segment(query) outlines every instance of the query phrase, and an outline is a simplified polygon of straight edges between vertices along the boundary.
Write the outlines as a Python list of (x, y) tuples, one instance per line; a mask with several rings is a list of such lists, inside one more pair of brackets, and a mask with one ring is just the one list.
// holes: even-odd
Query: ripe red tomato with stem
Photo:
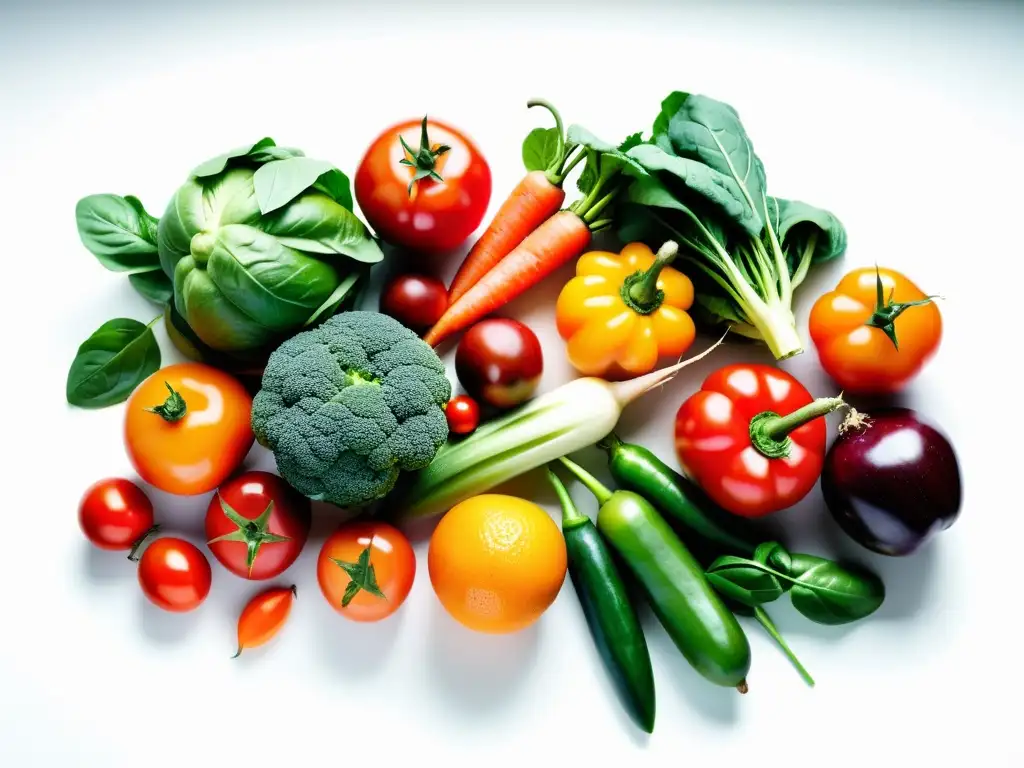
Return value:
[(771, 514), (796, 504), (815, 486), (822, 470), (826, 445), (826, 427), (824, 415), (846, 405), (840, 397), (813, 398), (804, 386), (790, 374), (772, 366), (760, 364), (738, 364), (726, 366), (714, 372), (705, 380), (700, 389), (684, 402), (677, 413), (675, 425), (675, 442), (679, 461), (684, 469), (716, 503), (733, 514), (750, 518)]
[(144, 551), (139, 561), (138, 576), (140, 586), (145, 596), (158, 607), (171, 612), (186, 612), (196, 609), (208, 596), (212, 580), (212, 574), (208, 558), (193, 544), (177, 537), (162, 537), (152, 542)]
[(138, 485), (124, 478), (107, 478), (98, 481), (88, 488), (82, 498), (79, 508), (79, 524), (87, 539), (96, 547), (106, 550), (130, 550), (129, 559), (136, 560), (138, 549), (145, 539), (160, 528), (154, 524), (154, 513), (151, 501)]
[(289, 567), (299, 556), (307, 540), (311, 524), (311, 502), (277, 475), (262, 471), (246, 471), (230, 479), (220, 487), (207, 508), (205, 526), (208, 546), (215, 557), (226, 569), (240, 577), (253, 580), (262, 580), (276, 577)]
[(342, 524), (324, 543), (317, 562), (317, 577), (322, 592), (330, 605), (344, 617), (359, 622), (375, 622), (391, 616), (403, 603), (411, 590), (416, 570), (415, 554), (408, 539), (396, 528), (383, 521), (370, 521)]
[(355, 197), (366, 219), (379, 236), (391, 244), (430, 254), (448, 252), (462, 244), (480, 225), (489, 204), (492, 182), (489, 165), (475, 144), (461, 131), (445, 123), (425, 117), (398, 124), (384, 131), (371, 144), (359, 165), (354, 180)]

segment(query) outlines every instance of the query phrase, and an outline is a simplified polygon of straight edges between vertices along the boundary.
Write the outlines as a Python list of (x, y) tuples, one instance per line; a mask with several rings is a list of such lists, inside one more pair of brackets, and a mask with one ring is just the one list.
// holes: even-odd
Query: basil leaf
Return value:
[(253, 144), (236, 148), (205, 161), (195, 168), (190, 175), (196, 178), (204, 178), (217, 175), (224, 171), (232, 160), (258, 155), (262, 151), (275, 146), (274, 140), (268, 136)]
[(276, 160), (282, 160), (291, 158), (304, 156), (302, 150), (287, 147), (283, 147), (272, 145), (255, 150), (248, 153), (247, 158), (252, 162), (259, 165)]
[(353, 211), (353, 201), (350, 181), (346, 174), (336, 168), (332, 168), (319, 177), (314, 186), (318, 190), (324, 193), (348, 211)]
[(173, 297), (173, 287), (171, 281), (162, 270), (158, 269), (147, 272), (131, 274), (129, 280), (133, 288), (142, 296), (155, 304), (162, 305), (169, 303)]
[(275, 236), (282, 245), (296, 250), (327, 255), (337, 254), (364, 263), (377, 263), (383, 259), (383, 253), (362, 222), (355, 214), (323, 195), (310, 193), (301, 196), (282, 209), (263, 219), (258, 226), (265, 232)]
[(146, 213), (136, 198), (127, 198), (110, 194), (89, 195), (78, 201), (75, 212), (78, 233), (82, 243), (100, 262), (104, 267), (112, 271), (130, 273), (151, 271), (160, 268), (155, 233), (155, 219)]
[(556, 128), (536, 128), (528, 134), (522, 145), (522, 159), (527, 171), (546, 171), (557, 158), (560, 140), (560, 134)]
[(161, 360), (159, 347), (151, 329), (152, 323), (145, 325), (136, 320), (120, 318), (106, 322), (81, 344), (69, 370), (66, 386), (66, 399), (72, 405), (87, 408), (99, 408), (123, 402), (140, 383), (159, 369)]
[(715, 560), (706, 572), (706, 577), (716, 591), (731, 600), (753, 607), (778, 599), (785, 591), (778, 579), (771, 571), (758, 563), (742, 558), (730, 556), (722, 556)]
[(878, 609), (884, 601), (885, 593), (884, 585), (878, 576), (865, 569), (853, 566), (845, 566), (838, 563), (809, 555), (793, 554), (792, 559), (792, 568), (787, 576), (795, 581), (789, 590), (794, 608), (809, 619), (817, 623), (829, 625), (845, 624), (866, 617)]
[[(261, 211), (264, 215), (284, 206), (313, 185), (324, 175), (333, 172), (340, 173), (328, 162), (306, 157), (294, 157), (289, 159), (272, 161), (261, 166), (255, 173), (253, 179), (256, 196)], [(340, 183), (335, 179), (334, 183), (336, 187)]]
[(367, 269), (359, 269), (347, 276), (337, 287), (328, 298), (308, 319), (304, 324), (304, 327), (310, 327), (315, 325), (322, 319), (328, 318), (335, 314), (343, 305), (349, 308), (353, 307), (360, 297), (365, 286), (367, 274)]
[(159, 220), (147, 212), (138, 197), (132, 195), (128, 195), (123, 198), (137, 213), (140, 221), (142, 234), (147, 241), (155, 245), (158, 243), (158, 230)]

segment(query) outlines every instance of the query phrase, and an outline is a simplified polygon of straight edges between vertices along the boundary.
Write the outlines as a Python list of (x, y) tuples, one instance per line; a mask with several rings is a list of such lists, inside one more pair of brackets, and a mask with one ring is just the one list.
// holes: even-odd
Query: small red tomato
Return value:
[(291, 610), (293, 600), (296, 595), (296, 586), (286, 588), (282, 587), (271, 588), (253, 597), (245, 607), (239, 618), (237, 630), (238, 650), (233, 658), (237, 658), (242, 653), (243, 649), (254, 648), (265, 644), (277, 634), (286, 622)]
[(131, 550), (149, 533), (155, 530), (153, 506), (146, 494), (133, 482), (120, 478), (107, 478), (94, 483), (85, 493), (79, 506), (79, 522), (82, 530), (88, 540), (97, 547), (106, 550)]
[(311, 502), (276, 475), (262, 471), (248, 471), (238, 475), (222, 485), (209, 504), (206, 515), (205, 528), (209, 548), (220, 563), (235, 575), (252, 580), (262, 580), (276, 577), (291, 565), (300, 554), (307, 540), (311, 524)]
[(317, 562), (317, 578), (323, 594), (332, 607), (346, 618), (361, 622), (375, 622), (388, 617), (402, 605), (411, 590), (416, 570), (415, 554), (407, 538), (393, 526), (378, 520), (343, 524), (324, 543)]
[(390, 316), (417, 333), (421, 333), (435, 324), (447, 308), (448, 304), (447, 290), (442, 282), (436, 278), (422, 275), (406, 274), (393, 277), (382, 290), (380, 301), (380, 312)]
[(543, 355), (539, 340), (531, 329), (517, 320), (506, 318), (489, 318), (474, 324), (463, 336), (459, 343), (455, 358), (456, 375), (463, 386), (477, 400), (498, 408), (509, 408), (530, 399), (538, 386), (543, 369)]
[(460, 435), (466, 435), (471, 433), (479, 426), (480, 416), (480, 409), (476, 401), (466, 395), (459, 395), (448, 402), (445, 408), (445, 414), (450, 432)]
[(182, 539), (173, 537), (163, 537), (154, 541), (146, 548), (139, 561), (138, 579), (143, 592), (148, 599), (162, 609), (173, 612), (186, 612), (197, 608), (207, 597), (211, 588), (212, 574), (208, 559), (195, 545)]
[(374, 140), (359, 165), (354, 180), (355, 197), (370, 226), (388, 243), (427, 253), (439, 253), (453, 250), (465, 241), (481, 223), (489, 203), (492, 185), (490, 168), (477, 147), (460, 131), (437, 120), (424, 118), (404, 122), (386, 130)]

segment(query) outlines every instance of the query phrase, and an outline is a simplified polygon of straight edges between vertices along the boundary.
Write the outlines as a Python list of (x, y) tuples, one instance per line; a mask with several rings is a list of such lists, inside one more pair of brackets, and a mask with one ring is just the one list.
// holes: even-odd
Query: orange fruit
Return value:
[(561, 531), (544, 509), (534, 503), (508, 495), (484, 494), (470, 498), (453, 507), (440, 521), (431, 537), (428, 552), (428, 573), (435, 592), (448, 613), (467, 628), (486, 633), (506, 633), (520, 630), (534, 623), (554, 601), (564, 581), (567, 568), (566, 547)]

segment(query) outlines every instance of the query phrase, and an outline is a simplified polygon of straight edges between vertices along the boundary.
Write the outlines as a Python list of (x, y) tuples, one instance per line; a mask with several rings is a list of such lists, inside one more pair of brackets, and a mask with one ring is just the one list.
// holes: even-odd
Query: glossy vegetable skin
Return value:
[(694, 299), (693, 285), (685, 274), (669, 266), (679, 249), (673, 241), (665, 244), (656, 256), (647, 245), (638, 242), (626, 245), (619, 254), (597, 251), (585, 253), (577, 262), (575, 275), (560, 292), (556, 305), (556, 321), (559, 334), (567, 343), (566, 352), (572, 366), (582, 374), (618, 379), (645, 374), (654, 369), (660, 360), (679, 357), (693, 344), (696, 329), (688, 313)]
[(380, 312), (387, 314), (418, 334), (424, 332), (436, 322), (444, 312), (448, 304), (448, 295), (444, 284), (435, 277), (413, 274), (399, 274), (388, 281), (382, 290), (379, 303)]
[(253, 580), (264, 580), (278, 576), (296, 560), (306, 543), (311, 525), (311, 503), (276, 475), (262, 471), (249, 471), (234, 476), (220, 487), (208, 506), (205, 519), (205, 531), (210, 551), (224, 567), (237, 576)]
[(285, 587), (276, 587), (268, 589), (254, 596), (245, 607), (239, 617), (237, 629), (238, 648), (233, 658), (237, 658), (246, 649), (256, 648), (265, 644), (278, 634), (290, 615), (293, 601), (297, 593), (296, 586)]
[(106, 550), (130, 550), (129, 559), (134, 559), (138, 547), (148, 535), (155, 532), (159, 526), (154, 525), (153, 505), (147, 495), (135, 483), (123, 478), (106, 478), (95, 483), (87, 489), (79, 504), (79, 524), (85, 536), (94, 546)]
[(421, 120), (409, 120), (388, 128), (371, 143), (359, 165), (354, 180), (355, 194), (360, 208), (377, 234), (391, 244), (426, 253), (439, 253), (453, 250), (466, 240), (482, 222), (490, 200), (492, 179), (489, 165), (475, 143), (465, 134), (452, 125), (425, 117)]
[(558, 496), (562, 509), (562, 530), (565, 541), (570, 577), (595, 643), (627, 709), (638, 726), (648, 733), (653, 731), (655, 716), (655, 689), (650, 656), (642, 628), (612, 554), (589, 517), (577, 511), (565, 487), (549, 468), (547, 475)]
[(196, 546), (185, 540), (174, 537), (161, 537), (148, 545), (139, 560), (138, 575), (140, 586), (145, 596), (158, 607), (171, 612), (188, 612), (198, 607), (208, 596), (212, 581), (212, 573), (208, 559)]
[(794, 505), (804, 497), (818, 481), (826, 447), (826, 424), (822, 416), (846, 404), (839, 397), (814, 400), (804, 386), (791, 375), (775, 367), (761, 364), (734, 364), (715, 371), (703, 382), (701, 389), (684, 402), (677, 413), (675, 425), (676, 451), (682, 467), (719, 506), (736, 515), (753, 518), (773, 513)]
[(470, 395), (482, 402), (497, 408), (510, 408), (527, 400), (535, 393), (543, 371), (543, 352), (537, 335), (525, 324), (511, 318), (488, 318), (477, 323), (464, 334), (457, 347), (455, 358), (456, 373), (460, 382)]
[(824, 294), (814, 303), (809, 320), (809, 330), (823, 368), (845, 392), (864, 394), (891, 394), (904, 389), (935, 355), (941, 342), (943, 325), (939, 307), (905, 275), (892, 269), (860, 268), (845, 274), (834, 290)]
[(163, 368), (143, 382), (132, 395), (126, 406), (124, 436), (128, 457), (142, 479), (160, 490), (179, 495), (196, 495), (214, 490), (236, 469), (246, 456), (254, 441), (250, 420), (252, 399), (240, 382), (224, 372), (201, 363), (180, 363)]
[(445, 414), (450, 433), (457, 435), (467, 435), (472, 433), (480, 423), (480, 407), (470, 396), (460, 395), (451, 399), (445, 407)]
[(879, 554), (899, 556), (912, 554), (938, 533), (950, 527), (959, 518), (962, 501), (962, 478), (957, 455), (950, 441), (936, 425), (916, 411), (904, 408), (875, 409), (865, 423), (846, 428), (834, 441), (827, 454), (821, 484), (825, 501), (832, 515), (846, 533), (863, 546)]
[(747, 693), (746, 679), (751, 661), (749, 642), (735, 617), (704, 577), (704, 570), (653, 506), (641, 496), (630, 491), (611, 492), (580, 467), (563, 457), (561, 462), (594, 493), (601, 505), (597, 520), (597, 529), (617, 552), (643, 588), (656, 615), (688, 662), (704, 677), (717, 685), (735, 687), (742, 693)]

